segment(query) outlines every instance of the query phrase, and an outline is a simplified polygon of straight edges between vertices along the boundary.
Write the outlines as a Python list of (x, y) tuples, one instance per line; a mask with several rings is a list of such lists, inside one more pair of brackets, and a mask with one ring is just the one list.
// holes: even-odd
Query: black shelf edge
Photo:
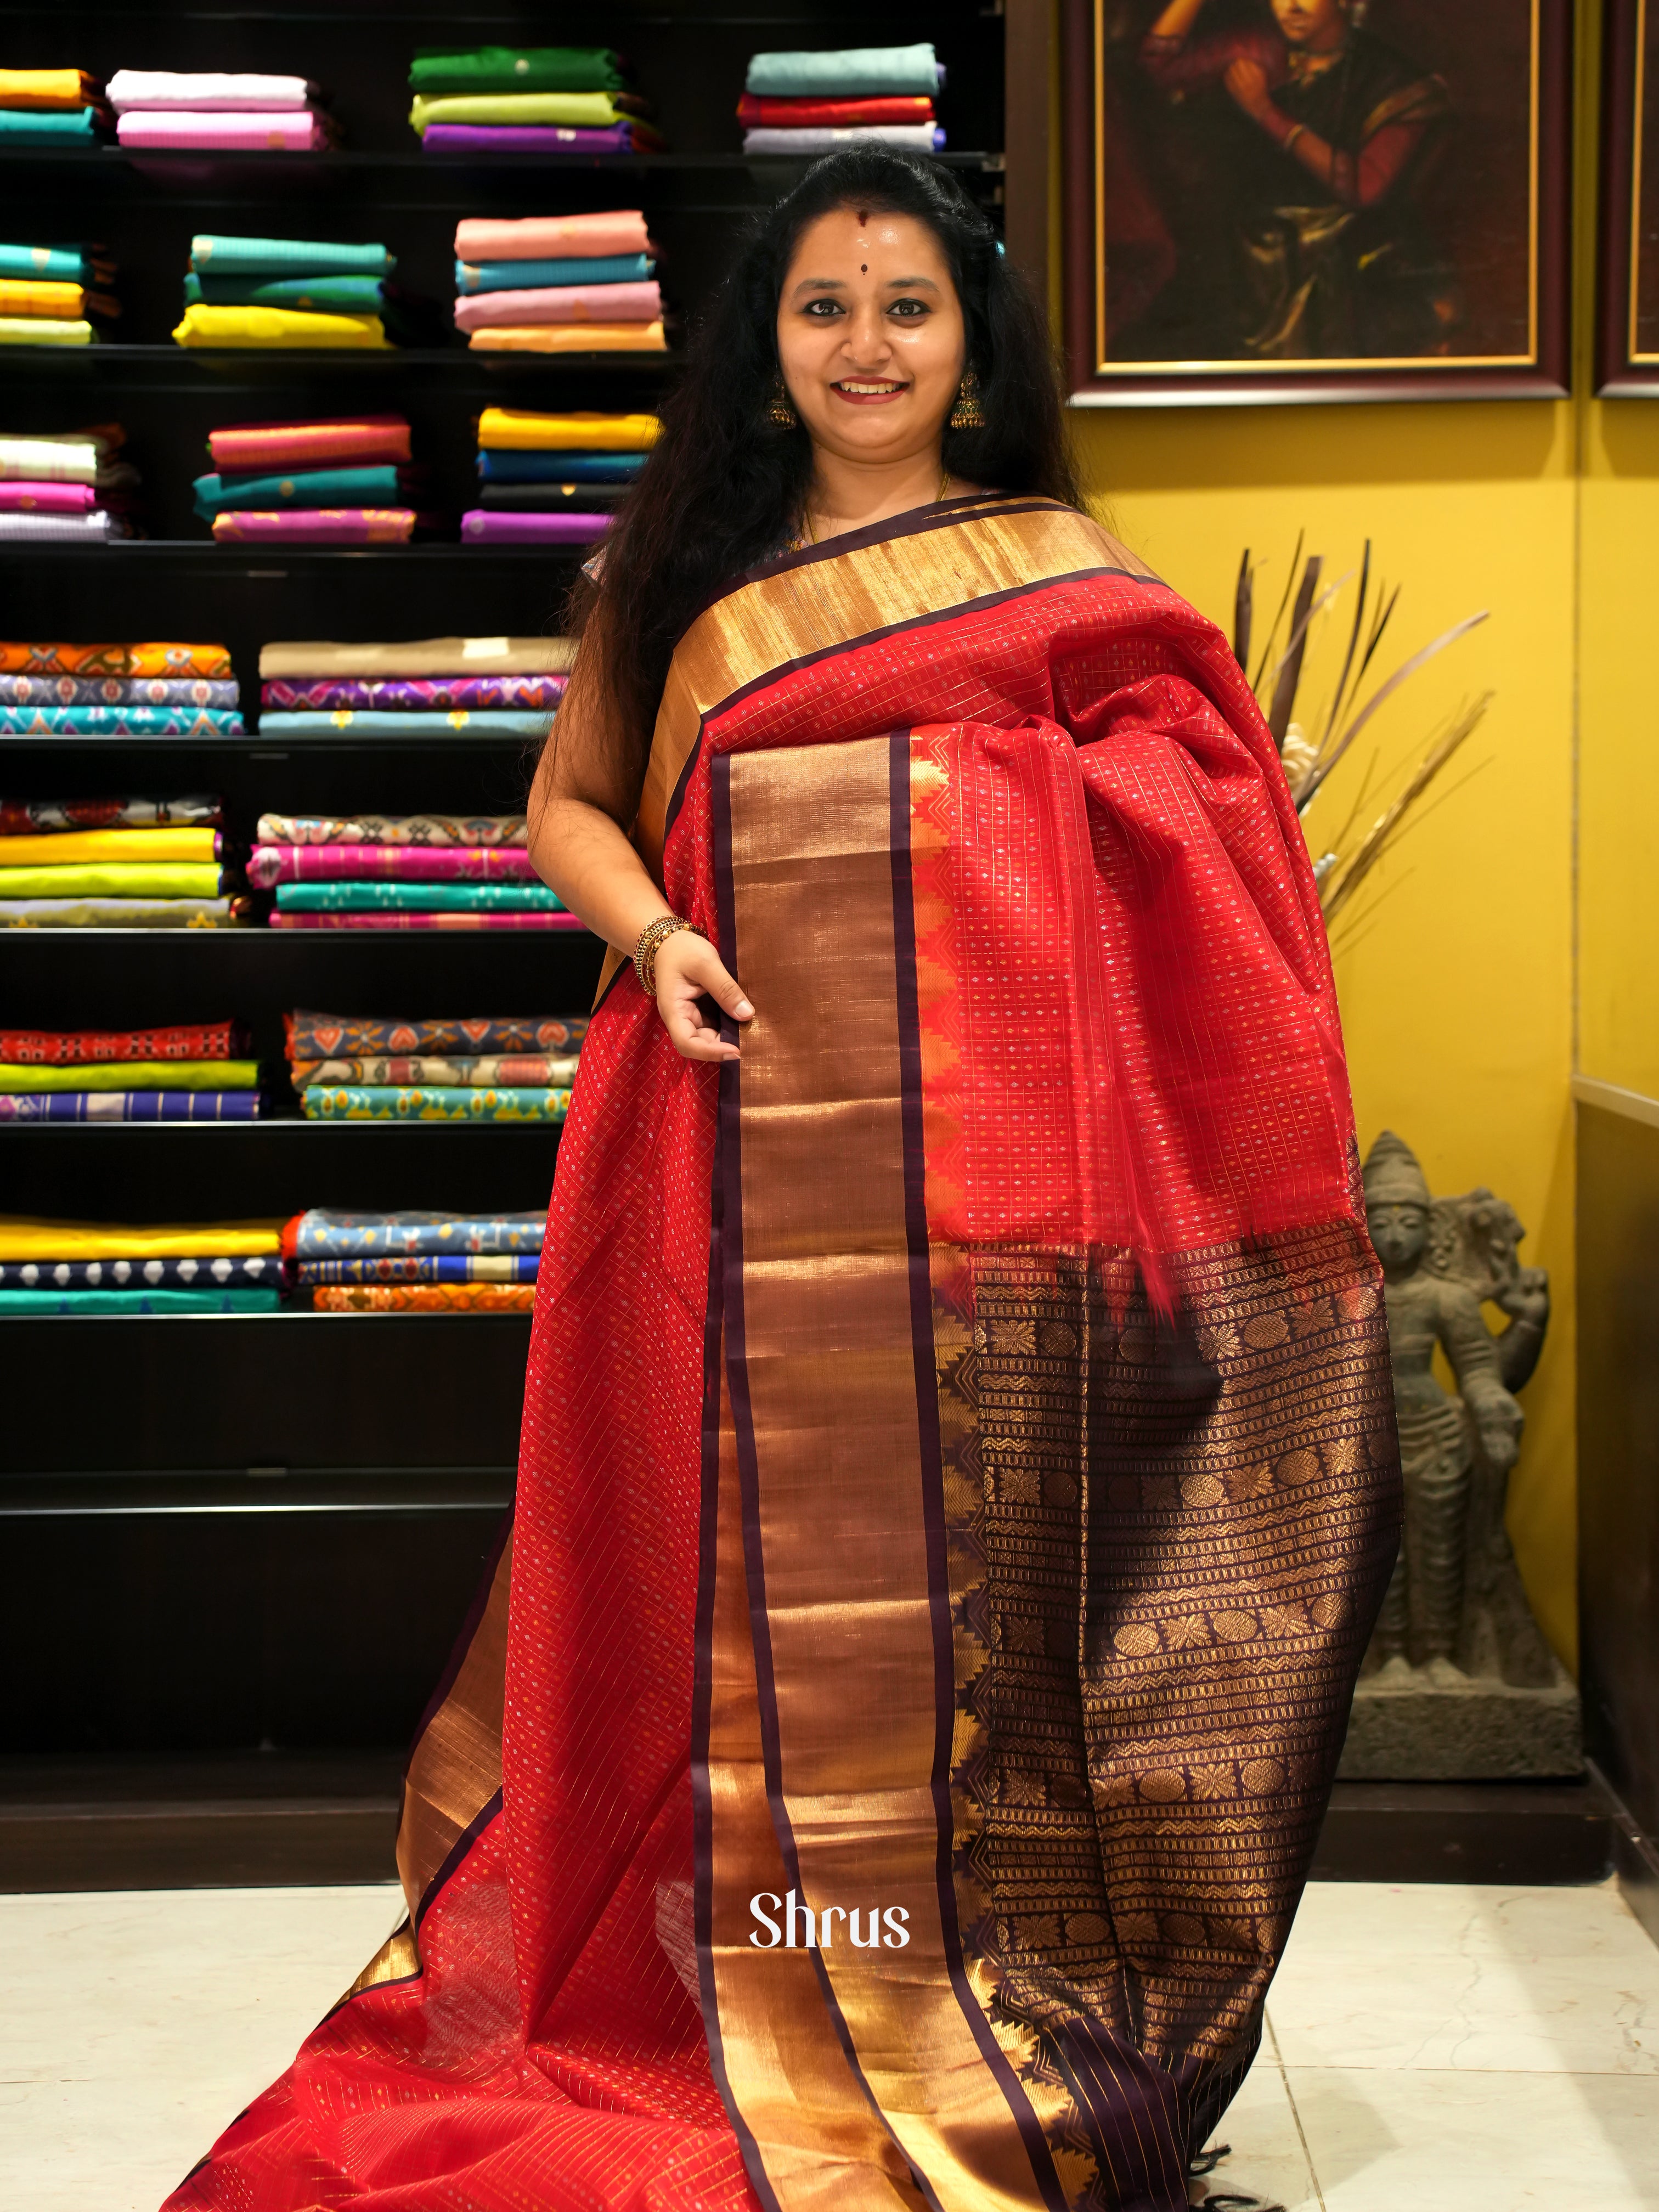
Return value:
[(587, 374), (660, 374), (676, 366), (680, 357), (672, 349), (663, 352), (592, 350), (543, 354), (449, 346), (283, 348), (258, 346), (216, 348), (176, 345), (169, 342), (142, 343), (112, 340), (76, 347), (11, 344), (0, 350), (0, 367), (12, 369), (51, 368), (94, 364), (117, 368), (156, 366), (198, 370), (219, 381), (228, 371), (246, 368), (295, 368), (310, 371), (343, 367), (356, 371), (369, 369), (461, 370), (482, 377), (533, 371)]
[(574, 545), (533, 544), (514, 545), (471, 544), (458, 540), (421, 544), (311, 545), (224, 545), (210, 539), (119, 539), (91, 544), (58, 540), (0, 539), (0, 557), (15, 560), (112, 556), (123, 560), (160, 560), (209, 559), (228, 574), (256, 568), (269, 569), (301, 560), (333, 562), (391, 559), (401, 562), (465, 561), (580, 562), (589, 556), (596, 540)]
[[(137, 148), (112, 144), (88, 148), (15, 147), (0, 148), (0, 166), (52, 164), (54, 167), (107, 173), (130, 166), (149, 171), (189, 167), (194, 173), (240, 169), (404, 172), (427, 175), (464, 170), (556, 170), (624, 173), (682, 171), (739, 173), (811, 161), (817, 155), (791, 154), (749, 155), (738, 150), (698, 153), (495, 153), (340, 149), (290, 151), (252, 149)], [(1005, 165), (1002, 153), (983, 149), (946, 150), (929, 155), (942, 167), (1000, 173)]]
[(15, 1140), (23, 1133), (52, 1130), (80, 1133), (98, 1130), (105, 1132), (150, 1132), (159, 1129), (187, 1129), (192, 1133), (210, 1131), (331, 1130), (429, 1130), (436, 1128), (501, 1131), (556, 1139), (564, 1125), (560, 1121), (467, 1121), (307, 1118), (290, 1112), (259, 1117), (252, 1121), (164, 1122), (33, 1121), (0, 1123), (0, 1146)]
[(247, 1313), (176, 1312), (148, 1314), (129, 1313), (0, 1316), (0, 1333), (44, 1327), (63, 1329), (120, 1328), (167, 1328), (203, 1324), (240, 1329), (337, 1324), (415, 1325), (422, 1329), (499, 1329), (505, 1326), (528, 1328), (532, 1317), (529, 1310), (490, 1312), (395, 1310), (378, 1312), (323, 1312), (287, 1308), (273, 1312)]

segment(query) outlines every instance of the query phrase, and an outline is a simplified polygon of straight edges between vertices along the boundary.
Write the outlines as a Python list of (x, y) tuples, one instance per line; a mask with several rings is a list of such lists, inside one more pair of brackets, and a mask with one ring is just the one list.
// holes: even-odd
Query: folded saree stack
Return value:
[(647, 236), (644, 215), (636, 210), (507, 221), (471, 217), (458, 223), (455, 240), (456, 322), (472, 349), (547, 352), (665, 352), (661, 293), (654, 275), (656, 250)]
[[(538, 878), (526, 849), (523, 817), (370, 816), (350, 820), (263, 816), (246, 872), (252, 888), (276, 893), (272, 927), (513, 927), (579, 928), (581, 925)], [(495, 709), (500, 720), (546, 725), (546, 714), (520, 714)], [(289, 720), (280, 713), (264, 719), (265, 731)], [(356, 710), (343, 710), (349, 727)]]
[(925, 153), (943, 150), (946, 135), (935, 121), (933, 100), (945, 76), (931, 44), (824, 52), (781, 51), (752, 55), (737, 115), (744, 130), (744, 153), (817, 157), (843, 146), (873, 141)]
[[(235, 926), (250, 908), (240, 872), (226, 863), (218, 799), (198, 795), (167, 800), (141, 798), (57, 801), (0, 799), (0, 927), (177, 928)], [(240, 1075), (234, 1083), (173, 1085), (177, 1089), (246, 1090)], [(13, 1091), (49, 1091), (57, 1085), (46, 1082), (10, 1085)], [(147, 1110), (117, 1118), (157, 1118)], [(204, 1118), (199, 1113), (161, 1118)], [(237, 1118), (235, 1111), (212, 1118)]]
[(387, 346), (386, 283), (395, 267), (395, 258), (382, 244), (198, 234), (192, 238), (183, 319), (171, 335), (184, 348), (385, 349)]
[(93, 643), (0, 641), (0, 738), (240, 736), (244, 731), (229, 650), (222, 644), (163, 641)]
[(422, 138), (423, 151), (486, 157), (501, 154), (622, 154), (659, 150), (665, 142), (649, 123), (650, 106), (630, 85), (624, 64), (614, 51), (602, 47), (527, 47), (485, 46), (469, 49), (421, 50), (410, 64), (411, 125)]
[[(562, 638), (446, 637), (394, 642), (276, 641), (261, 648), (261, 734), (287, 741), (352, 734), (389, 740), (462, 735), (533, 743), (544, 736), (564, 689), (574, 641)], [(553, 909), (510, 911), (513, 902), (436, 897), (440, 885), (428, 884), (432, 902), (419, 909), (387, 894), (382, 881), (361, 908), (279, 896), (271, 926), (296, 927), (500, 928), (576, 927), (574, 920)], [(264, 832), (285, 818), (268, 815), (259, 824), (263, 844), (323, 844), (359, 847), (439, 845), (443, 842), (421, 825), (449, 821), (447, 817), (373, 817), (342, 823), (330, 834)], [(321, 889), (293, 881), (289, 894)], [(313, 825), (323, 817), (298, 817)], [(367, 823), (371, 834), (354, 834)]]
[[(116, 1032), (0, 1030), (0, 1122), (37, 1121), (248, 1121), (261, 1115), (258, 1061), (248, 1055), (246, 1036), (234, 1022)], [(112, 838), (143, 832), (106, 831), (82, 834)], [(184, 831), (181, 836), (214, 833)]]
[(100, 82), (87, 72), (72, 67), (0, 70), (0, 147), (24, 147), (53, 150), (95, 147), (112, 118)]
[[(29, 538), (45, 544), (99, 545), (133, 535), (138, 471), (118, 457), (126, 435), (118, 422), (106, 422), (95, 430), (63, 431), (46, 436), (12, 437), (0, 434), (0, 538)], [(0, 246), (0, 254), (26, 250)]]
[(142, 1225), (0, 1217), (0, 1318), (46, 1315), (260, 1313), (277, 1310), (283, 1273), (281, 1224), (265, 1222)]
[(281, 1250), (294, 1269), (302, 1301), (307, 1293), (316, 1310), (337, 1312), (416, 1311), (529, 1311), (533, 1306), (535, 1279), (546, 1222), (544, 1210), (474, 1217), (430, 1212), (362, 1213), (312, 1210), (289, 1221), (281, 1231)]
[(208, 441), (215, 471), (193, 480), (194, 507), (220, 543), (279, 542), (291, 544), (406, 543), (420, 519), (411, 502), (420, 478), (411, 464), (410, 424), (401, 416), (376, 415), (336, 420), (240, 424), (214, 430)]
[(604, 536), (611, 514), (659, 436), (659, 420), (652, 414), (584, 412), (546, 414), (489, 407), (480, 416), (478, 462), (482, 505), (462, 516), (461, 534), (464, 543), (586, 544)]
[[(290, 1074), (305, 1118), (317, 1120), (388, 1120), (559, 1123), (568, 1111), (586, 1017), (484, 1017), (459, 1020), (337, 1016), (301, 1010), (284, 1017)], [(502, 848), (428, 848), (431, 852), (501, 850)], [(458, 826), (473, 831), (485, 825), (469, 821)]]
[(338, 130), (324, 108), (319, 88), (303, 76), (263, 74), (120, 70), (110, 79), (106, 96), (118, 118), (118, 138), (124, 147), (204, 150), (310, 152), (337, 143)]
[(0, 345), (81, 347), (97, 342), (96, 321), (112, 320), (120, 314), (120, 303), (111, 289), (116, 269), (101, 247), (88, 245), (0, 244)]

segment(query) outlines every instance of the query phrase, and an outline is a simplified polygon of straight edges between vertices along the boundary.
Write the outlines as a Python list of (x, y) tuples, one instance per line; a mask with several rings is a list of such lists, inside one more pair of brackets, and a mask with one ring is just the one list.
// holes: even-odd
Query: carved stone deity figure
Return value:
[[(1582, 1765), (1577, 1695), (1538, 1629), (1520, 1579), (1505, 1528), (1504, 1503), (1524, 1418), (1516, 1395), (1534, 1373), (1550, 1314), (1545, 1272), (1520, 1266), (1517, 1247), (1525, 1232), (1512, 1209), (1486, 1189), (1436, 1201), (1412, 1150), (1389, 1131), (1373, 1145), (1363, 1170), (1369, 1230), (1383, 1271), (1406, 1503), (1403, 1544), (1358, 1691), (1341, 1773), (1349, 1778), (1463, 1778), (1577, 1773)], [(1450, 1367), (1459, 1395), (1449, 1395), (1433, 1372), (1437, 1346)], [(1494, 1336), (1481, 1311), (1488, 1301), (1510, 1317)]]

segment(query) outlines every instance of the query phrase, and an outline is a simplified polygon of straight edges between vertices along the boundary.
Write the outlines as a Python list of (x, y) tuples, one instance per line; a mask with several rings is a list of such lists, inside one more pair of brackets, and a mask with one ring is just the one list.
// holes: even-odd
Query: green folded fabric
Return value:
[(225, 1059), (210, 1060), (103, 1062), (59, 1066), (0, 1062), (0, 1092), (38, 1092), (156, 1090), (226, 1091), (256, 1089), (259, 1079), (257, 1060)]
[(91, 107), (66, 111), (0, 109), (0, 138), (15, 143), (63, 142), (95, 143), (97, 116)]
[(320, 911), (392, 910), (428, 912), (483, 910), (495, 911), (564, 911), (559, 897), (544, 885), (514, 883), (428, 882), (363, 880), (327, 880), (281, 884), (276, 890), (276, 905), (282, 910)]
[(416, 96), (409, 118), (413, 128), (422, 135), (429, 124), (513, 125), (554, 125), (580, 128), (608, 128), (629, 118), (609, 92), (545, 92), (433, 97)]
[(411, 90), (428, 96), (453, 93), (601, 91), (623, 88), (625, 80), (618, 54), (606, 47), (516, 47), (488, 46), (465, 51), (420, 50), (409, 70)]
[(565, 1119), (572, 1094), (568, 1088), (437, 1086), (340, 1086), (313, 1085), (301, 1094), (303, 1115), (313, 1120), (406, 1120), (459, 1121), (561, 1122)]
[(352, 275), (279, 278), (201, 276), (192, 270), (184, 279), (185, 304), (258, 305), (346, 313), (376, 313), (383, 308), (385, 296), (382, 283), (374, 276)]
[(191, 268), (199, 276), (299, 275), (312, 277), (334, 274), (383, 276), (392, 274), (396, 260), (383, 245), (257, 238), (235, 235), (198, 234), (191, 240)]
[(138, 1289), (0, 1290), (0, 1318), (53, 1315), (230, 1313), (271, 1313), (279, 1310), (279, 1291), (274, 1287), (254, 1286), (238, 1288), (176, 1289)]
[(217, 898), (221, 890), (221, 870), (217, 863), (155, 863), (137, 861), (15, 866), (0, 869), (0, 896), (8, 900), (88, 896)]
[(395, 506), (400, 503), (399, 471), (395, 463), (347, 468), (301, 471), (282, 476), (234, 477), (228, 482), (216, 474), (207, 474), (193, 481), (195, 513), (209, 520), (219, 513), (246, 509), (276, 511), (286, 507), (307, 508)]

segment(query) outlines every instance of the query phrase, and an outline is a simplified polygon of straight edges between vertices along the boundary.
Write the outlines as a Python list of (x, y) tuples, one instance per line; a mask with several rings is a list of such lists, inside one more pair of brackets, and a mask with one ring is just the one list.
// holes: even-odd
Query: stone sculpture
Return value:
[[(1540, 1632), (1520, 1580), (1506, 1530), (1504, 1504), (1524, 1418), (1516, 1396), (1536, 1367), (1550, 1315), (1547, 1274), (1520, 1264), (1516, 1249), (1525, 1231), (1510, 1206), (1486, 1189), (1435, 1200), (1412, 1150), (1389, 1131), (1374, 1143), (1362, 1170), (1370, 1233), (1383, 1269), (1406, 1501), (1403, 1546), (1360, 1680), (1340, 1771), (1345, 1778), (1445, 1779), (1571, 1775), (1583, 1766), (1577, 1693)], [(1459, 1395), (1449, 1395), (1432, 1371), (1437, 1345), (1452, 1369)], [(1487, 1301), (1509, 1316), (1508, 1327), (1494, 1336), (1481, 1310)]]

